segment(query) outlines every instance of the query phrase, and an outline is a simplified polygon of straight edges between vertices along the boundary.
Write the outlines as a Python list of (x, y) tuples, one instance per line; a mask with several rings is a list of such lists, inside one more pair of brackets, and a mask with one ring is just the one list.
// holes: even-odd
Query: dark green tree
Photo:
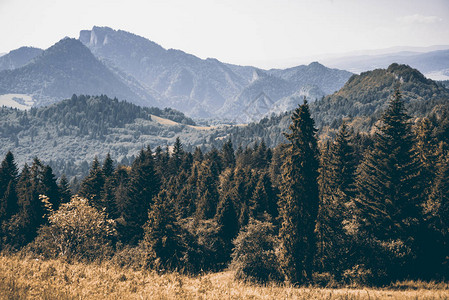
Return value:
[(68, 181), (65, 175), (63, 174), (60, 179), (59, 181), (58, 188), (59, 188), (60, 200), (61, 204), (66, 203), (68, 203), (70, 200), (72, 195)]
[(230, 139), (224, 143), (222, 147), (220, 155), (221, 155), (221, 158), (224, 168), (233, 168), (235, 165), (235, 156), (233, 146), (231, 141)]
[(318, 238), (318, 251), (317, 263), (322, 272), (329, 272), (335, 275), (339, 281), (341, 275), (349, 266), (350, 249), (352, 244), (348, 235), (345, 230), (344, 225), (349, 223), (354, 212), (352, 203), (355, 192), (355, 173), (357, 165), (354, 152), (351, 135), (345, 122), (343, 122), (335, 139), (332, 144), (325, 144), (321, 156), (320, 179), (320, 205), (317, 228)]
[(110, 154), (111, 153), (107, 153), (106, 157), (103, 163), (102, 170), (103, 174), (105, 178), (106, 179), (112, 176), (114, 172), (114, 162), (111, 157)]
[(102, 202), (102, 195), (104, 187), (105, 181), (105, 177), (102, 169), (98, 161), (97, 157), (95, 157), (92, 164), (89, 174), (82, 182), (80, 187), (79, 194), (82, 197), (84, 197), (89, 200), (91, 205), (97, 209), (101, 210), (104, 206)]
[(374, 133), (374, 143), (372, 148), (367, 154), (359, 169), (357, 178), (358, 198), (356, 203), (358, 207), (360, 227), (366, 240), (361, 243), (370, 247), (367, 251), (374, 251), (366, 256), (369, 266), (380, 281), (400, 279), (411, 275), (415, 258), (418, 253), (417, 247), (418, 243), (416, 235), (422, 218), (422, 198), (421, 165), (414, 149), (414, 139), (401, 96), (400, 91), (396, 90)]
[(184, 253), (186, 249), (182, 236), (182, 231), (175, 214), (172, 201), (169, 197), (166, 190), (161, 190), (155, 199), (152, 208), (148, 214), (148, 219), (144, 229), (144, 237), (142, 243), (148, 254), (149, 264), (156, 270), (160, 272), (178, 270), (182, 270)]
[(15, 163), (13, 154), (10, 152), (8, 152), (5, 157), (1, 164), (0, 169), (0, 224), (4, 221), (8, 219), (17, 212), (18, 208), (18, 201), (17, 197), (16, 188), (18, 177), (18, 172), (17, 167)]
[(315, 229), (319, 203), (318, 178), (318, 169), (319, 165), (316, 132), (313, 119), (311, 118), (308, 104), (305, 100), (293, 113), (292, 122), (289, 128), (291, 132), (285, 135), (289, 142), (284, 153), (284, 161), (282, 166), (281, 203), (280, 215), (281, 219), (281, 225), (279, 233), (280, 241), (280, 263), (287, 280), (296, 284), (302, 284), (311, 279), (313, 263), (316, 248), (315, 237)]
[(446, 155), (440, 158), (440, 161), (437, 165), (437, 174), (433, 185), (430, 191), (429, 199), (426, 204), (426, 223), (429, 228), (427, 232), (423, 250), (424, 258), (420, 268), (423, 272), (423, 275), (427, 275), (428, 279), (440, 279), (449, 277), (449, 188), (449, 156), (446, 152)]
[(121, 232), (121, 239), (125, 242), (135, 244), (143, 237), (143, 230), (142, 228), (148, 219), (148, 210), (151, 209), (153, 203), (153, 199), (159, 192), (161, 185), (161, 179), (155, 169), (153, 156), (150, 148), (148, 145), (147, 149), (141, 151), (139, 155), (133, 163), (131, 170), (127, 195), (121, 205), (122, 211), (121, 210), (122, 216), (125, 222)]
[(235, 195), (233, 196), (228, 193), (222, 197), (219, 203), (217, 208), (217, 212), (215, 216), (215, 220), (218, 226), (218, 233), (219, 237), (223, 240), (223, 248), (218, 255), (218, 259), (217, 264), (222, 264), (224, 267), (229, 262), (233, 246), (232, 243), (233, 239), (237, 236), (239, 229), (239, 224), (233, 201)]

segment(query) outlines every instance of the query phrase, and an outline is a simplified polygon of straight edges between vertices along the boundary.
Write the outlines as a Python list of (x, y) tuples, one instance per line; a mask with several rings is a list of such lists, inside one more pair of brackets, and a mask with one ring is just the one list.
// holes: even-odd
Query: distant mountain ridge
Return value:
[[(194, 117), (246, 122), (259, 119), (267, 113), (292, 108), (297, 102), (297, 95), (305, 96), (311, 101), (338, 90), (352, 74), (346, 71), (328, 68), (318, 63), (286, 69), (261, 70), (255, 67), (226, 64), (212, 58), (202, 59), (179, 50), (167, 49), (145, 38), (127, 32), (106, 27), (93, 27), (92, 30), (82, 30), (78, 40), (66, 38), (44, 51), (38, 49), (18, 62), (7, 66), (8, 70), (0, 71), (0, 94), (12, 95), (8, 98), (9, 103), (15, 99), (32, 97), (34, 105), (39, 106), (59, 101), (74, 94), (106, 95), (144, 106), (172, 107)], [(1, 58), (4, 62), (15, 53), (13, 52)], [(22, 52), (26, 49), (19, 49), (15, 52)], [(264, 94), (265, 98), (257, 97)]]
[[(310, 104), (310, 111), (322, 138), (326, 138), (335, 134), (344, 119), (356, 132), (365, 132), (370, 130), (386, 108), (395, 88), (398, 84), (408, 114), (414, 119), (444, 110), (449, 111), (449, 90), (441, 84), (427, 78), (419, 71), (406, 65), (392, 64), (387, 68), (364, 72), (359, 75), (353, 75), (343, 87), (338, 91)], [(272, 147), (286, 140), (281, 133), (288, 131), (288, 127), (291, 121), (291, 112), (263, 118), (260, 122), (253, 122), (242, 128), (236, 127), (231, 128), (226, 132), (235, 145), (252, 143), (263, 139), (267, 145)]]
[(13, 50), (8, 53), (4, 55), (0, 56), (0, 71), (6, 70), (10, 70), (22, 67), (41, 54), (44, 50), (38, 48), (30, 47), (22, 47), (15, 50)]
[[(246, 109), (248, 105), (254, 101), (256, 96), (263, 92), (275, 101), (297, 92), (306, 85), (314, 85), (325, 92), (319, 94), (327, 94), (339, 89), (352, 74), (346, 71), (336, 70), (331, 70), (317, 63), (284, 70), (262, 70), (249, 66), (239, 66), (223, 63), (215, 59), (202, 59), (179, 50), (165, 49), (157, 44), (144, 38), (121, 30), (117, 31), (106, 27), (93, 27), (93, 30), (83, 30), (80, 34), (80, 39), (92, 52), (108, 66), (117, 68), (132, 76), (149, 89), (151, 93), (158, 92), (160, 102), (196, 117), (215, 117), (231, 119), (238, 117), (242, 109)], [(259, 72), (272, 77), (265, 77), (255, 85), (253, 74)], [(271, 88), (280, 81), (285, 82), (282, 87), (289, 87), (285, 90), (276, 92)]]
[(94, 57), (88, 48), (75, 39), (65, 38), (43, 52), (29, 63), (22, 67), (12, 70), (5, 70), (0, 73), (0, 90), (10, 93), (32, 94), (37, 100), (37, 105), (43, 105), (67, 98), (74, 94), (90, 94), (94, 95), (107, 94), (142, 105), (154, 105), (155, 101), (146, 95), (141, 96), (136, 93), (105, 66)]
[[(323, 62), (327, 65), (337, 68), (348, 70), (355, 73), (359, 73), (380, 68), (386, 68), (393, 63), (405, 64), (417, 69), (428, 77), (435, 80), (449, 80), (449, 50), (447, 45), (445, 49), (434, 50), (424, 53), (409, 51), (401, 51), (390, 53), (367, 55), (356, 55), (344, 57), (328, 59), (324, 59)], [(440, 48), (444, 48), (442, 45)]]

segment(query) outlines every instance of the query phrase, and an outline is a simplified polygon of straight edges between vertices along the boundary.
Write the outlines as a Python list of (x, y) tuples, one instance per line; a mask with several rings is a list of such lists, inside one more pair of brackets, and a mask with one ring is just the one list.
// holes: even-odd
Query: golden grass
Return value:
[[(295, 288), (290, 286), (276, 285), (261, 286), (235, 281), (231, 271), (210, 274), (194, 277), (183, 276), (175, 273), (159, 275), (151, 271), (139, 271), (117, 267), (107, 262), (99, 264), (68, 263), (61, 260), (51, 260), (45, 261), (11, 255), (0, 255), (0, 299), (387, 299), (449, 299), (449, 291), (446, 284), (438, 287), (441, 289), (433, 289), (433, 285), (429, 284), (429, 289), (414, 286), (417, 289), (395, 290), (369, 289), (339, 289)], [(407, 282), (406, 287), (414, 284)]]

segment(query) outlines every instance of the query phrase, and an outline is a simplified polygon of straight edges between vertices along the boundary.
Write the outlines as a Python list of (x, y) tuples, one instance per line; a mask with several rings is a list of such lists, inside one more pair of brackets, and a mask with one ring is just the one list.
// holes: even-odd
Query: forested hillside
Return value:
[(13, 149), (18, 156), (20, 165), (36, 156), (40, 158), (58, 170), (57, 175), (64, 173), (70, 178), (84, 176), (88, 170), (88, 165), (95, 155), (104, 158), (108, 152), (121, 162), (125, 164), (129, 164), (141, 148), (148, 144), (164, 146), (175, 139), (176, 134), (183, 135), (191, 143), (202, 144), (209, 135), (208, 131), (194, 126), (195, 122), (180, 112), (168, 108), (164, 109), (143, 107), (103, 96), (75, 96), (71, 98), (47, 107), (33, 108), (27, 112), (4, 107), (0, 109), (0, 148), (4, 152)]
[[(375, 122), (379, 119), (382, 112), (387, 106), (389, 96), (398, 84), (403, 95), (404, 104), (408, 112), (413, 119), (421, 118), (430, 114), (440, 115), (446, 108), (449, 103), (449, 90), (442, 84), (426, 78), (417, 70), (405, 65), (392, 64), (388, 69), (380, 69), (363, 73), (359, 75), (353, 75), (343, 87), (338, 91), (317, 101), (310, 104), (311, 113), (318, 127), (321, 138), (334, 137), (343, 120), (349, 123), (356, 132), (366, 132), (372, 129)], [(268, 146), (273, 147), (284, 141), (281, 133), (287, 129), (290, 117), (290, 113), (283, 114), (266, 117), (259, 122), (251, 123), (242, 128), (231, 128), (228, 132), (235, 144), (246, 144), (264, 139)]]
[(396, 90), (389, 98), (387, 105), (372, 131), (361, 135), (354, 132), (351, 126), (343, 122), (334, 139), (320, 141), (308, 104), (304, 103), (293, 112), (285, 136), (287, 141), (272, 149), (263, 142), (242, 149), (226, 139), (220, 149), (187, 151), (178, 137), (170, 149), (143, 147), (130, 167), (119, 164), (108, 154), (104, 160), (93, 159), (88, 176), (82, 179), (79, 187), (69, 185), (64, 177), (57, 179), (54, 170), (36, 158), (19, 170), (12, 152), (7, 153), (0, 167), (0, 232), (2, 249), (19, 250), (39, 259), (62, 258), (75, 261), (109, 260), (113, 264), (162, 273), (173, 271), (190, 274), (222, 270), (230, 266), (237, 278), (260, 283), (285, 281), (297, 285), (315, 284), (333, 286), (350, 284), (382, 286), (401, 280), (442, 280), (449, 275), (448, 215), (449, 175), (449, 119), (447, 113), (431, 114), (412, 123), (400, 91)]

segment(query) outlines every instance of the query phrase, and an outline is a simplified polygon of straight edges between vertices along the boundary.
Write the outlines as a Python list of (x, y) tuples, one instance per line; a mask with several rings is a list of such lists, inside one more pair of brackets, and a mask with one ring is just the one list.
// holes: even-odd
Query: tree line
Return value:
[(449, 163), (447, 134), (447, 116), (443, 114), (425, 117), (412, 124), (397, 89), (371, 133), (357, 133), (343, 121), (334, 140), (319, 140), (313, 119), (306, 101), (293, 112), (285, 143), (271, 149), (262, 141), (250, 147), (237, 147), (229, 140), (220, 148), (203, 153), (199, 147), (193, 153), (185, 151), (179, 137), (171, 148), (142, 149), (130, 166), (117, 165), (108, 154), (103, 163), (95, 159), (77, 191), (72, 191), (64, 175), (57, 181), (51, 168), (43, 164), (36, 157), (30, 167), (26, 163), (19, 173), (12, 152), (7, 153), (0, 167), (0, 229), (1, 247), (4, 251), (29, 251), (42, 257), (59, 257), (81, 260), (111, 259), (122, 265), (145, 267), (162, 272), (175, 270), (192, 274), (233, 268), (237, 278), (259, 282), (286, 281), (295, 284), (321, 283), (382, 285), (405, 279), (440, 280), (447, 278), (449, 269)]

